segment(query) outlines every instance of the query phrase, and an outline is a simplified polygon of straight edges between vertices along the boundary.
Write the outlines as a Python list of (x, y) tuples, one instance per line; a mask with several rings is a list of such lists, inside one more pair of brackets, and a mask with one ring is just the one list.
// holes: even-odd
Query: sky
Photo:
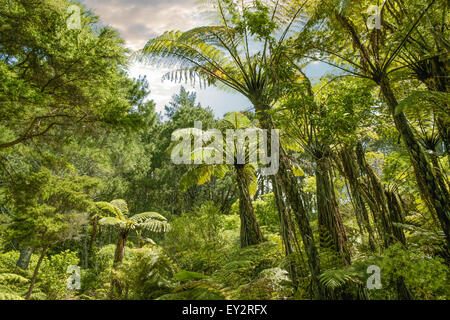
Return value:
[[(108, 25), (119, 31), (129, 48), (133, 50), (142, 49), (148, 40), (159, 35), (168, 30), (178, 30), (185, 31), (207, 23), (202, 17), (198, 8), (197, 0), (83, 0), (86, 6), (99, 16), (104, 25)], [(155, 100), (157, 113), (162, 111), (173, 95), (179, 92), (179, 88), (183, 85), (188, 90), (197, 92), (197, 99), (203, 107), (210, 107), (218, 118), (231, 111), (245, 110), (251, 107), (250, 102), (240, 94), (222, 91), (213, 87), (202, 89), (183, 83), (175, 83), (168, 80), (162, 81), (162, 76), (170, 70), (142, 64), (135, 63), (130, 66), (129, 75), (134, 78), (145, 75), (149, 83), (150, 99)], [(318, 77), (326, 73), (327, 67), (320, 63), (314, 63), (307, 67), (306, 72), (310, 77)]]

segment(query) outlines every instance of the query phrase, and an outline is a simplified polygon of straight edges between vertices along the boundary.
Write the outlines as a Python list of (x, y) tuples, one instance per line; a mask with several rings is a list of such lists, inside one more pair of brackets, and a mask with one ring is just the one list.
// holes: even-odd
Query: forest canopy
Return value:
[[(118, 31), (107, 25), (86, 6), (66, 0), (0, 0), (0, 300), (449, 300), (450, 230), (450, 185), (449, 28), (448, 1), (442, 0), (359, 0), (201, 0), (197, 8), (209, 22), (187, 30), (169, 30), (150, 38), (140, 50), (130, 50)], [(163, 78), (183, 85), (159, 113), (152, 97), (152, 85), (146, 77), (132, 78), (130, 68), (134, 62), (170, 71)], [(204, 89), (212, 87), (243, 96), (252, 107), (235, 106), (235, 110), (217, 117), (213, 105), (203, 105), (188, 84)], [(307, 71), (313, 65), (327, 66), (327, 74), (317, 78)]]

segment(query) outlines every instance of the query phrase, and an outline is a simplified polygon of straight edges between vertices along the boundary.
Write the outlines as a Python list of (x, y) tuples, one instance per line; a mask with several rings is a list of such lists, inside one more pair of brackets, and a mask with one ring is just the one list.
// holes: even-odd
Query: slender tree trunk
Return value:
[[(282, 147), (280, 145), (279, 152), (280, 157), (279, 165), (279, 169), (276, 175), (281, 183), (284, 193), (290, 206), (294, 213), (299, 229), (308, 259), (308, 263), (311, 274), (312, 290), (313, 297), (317, 299), (322, 299), (324, 296), (322, 288), (319, 281), (320, 271), (320, 261), (318, 252), (316, 247), (313, 233), (310, 224), (310, 219), (304, 207), (298, 184), (298, 182), (291, 169), (286, 155)], [(260, 117), (262, 129), (266, 129), (269, 133), (274, 127), (272, 122), (263, 105), (256, 103), (254, 105), (256, 111)], [(268, 134), (268, 140), (270, 143), (271, 139), (270, 134)]]
[(447, 244), (447, 248), (450, 248), (450, 197), (447, 189), (442, 190), (433, 172), (431, 167), (427, 161), (424, 153), (416, 139), (411, 129), (403, 112), (397, 112), (398, 103), (392, 90), (389, 82), (386, 76), (381, 78), (380, 85), (381, 91), (389, 107), (398, 131), (399, 131), (408, 151), (414, 170), (420, 191), (424, 199), (430, 199), (425, 203), (431, 204), (430, 211), (436, 214), (446, 237)]
[(115, 253), (114, 264), (115, 265), (116, 265), (122, 262), (124, 257), (124, 254), (128, 232), (127, 230), (120, 230), (118, 236)]
[(93, 228), (89, 243), (89, 250), (91, 250), (93, 246), (93, 244), (95, 240), (98, 230), (98, 219), (96, 216), (93, 220)]
[(350, 255), (350, 250), (348, 245), (347, 238), (342, 218), (338, 208), (338, 204), (336, 200), (335, 192), (331, 173), (330, 160), (320, 152), (320, 156), (317, 160), (316, 180), (317, 198), (318, 221), (321, 244), (327, 246), (328, 244), (326, 239), (330, 236), (332, 241), (331, 245), (339, 254), (344, 264), (348, 266), (351, 262)]
[[(385, 190), (390, 216), (390, 220), (394, 223), (398, 223), (403, 224), (404, 222), (404, 211), (400, 202), (397, 196), (394, 192)], [(400, 227), (394, 225), (396, 224), (392, 224), (392, 229), (393, 235), (397, 241), (401, 242), (404, 245), (406, 245), (406, 238), (403, 231), (404, 230)]]
[(33, 252), (32, 248), (28, 247), (24, 247), (20, 252), (20, 256), (17, 262), (16, 261), (16, 266), (24, 270), (27, 270), (29, 265), (30, 260)]
[(297, 180), (290, 169), (284, 150), (280, 146), (280, 166), (278, 174), (288, 201), (294, 213), (300, 232), (305, 249), (308, 258), (308, 262), (311, 274), (313, 296), (317, 299), (323, 298), (323, 292), (319, 281), (320, 271), (320, 261), (318, 252), (316, 247), (313, 233), (310, 224), (310, 219), (304, 207)]
[(42, 251), (38, 261), (34, 270), (34, 271), (33, 275), (31, 279), (30, 286), (26, 295), (25, 299), (28, 300), (29, 300), (32, 294), (35, 284), (42, 262), (45, 257), (48, 247), (46, 244), (42, 249)]
[[(430, 64), (424, 68), (430, 71), (429, 77), (422, 77), (418, 76), (419, 80), (423, 82), (427, 86), (429, 90), (433, 91), (437, 91), (447, 93), (448, 91), (448, 70), (450, 66), (448, 59), (441, 59), (440, 59), (439, 55), (420, 63), (425, 64)], [(446, 154), (450, 156), (450, 120), (448, 117), (444, 117), (440, 114), (435, 114), (436, 119), (435, 123), (436, 123), (439, 134), (444, 144)], [(442, 109), (448, 110), (448, 101), (446, 106)]]
[[(406, 239), (402, 229), (392, 224), (394, 222), (403, 223), (403, 210), (400, 202), (397, 196), (392, 192), (386, 191), (373, 171), (366, 162), (363, 149), (361, 143), (357, 144), (356, 152), (360, 169), (367, 174), (372, 193), (375, 196), (370, 200), (373, 210), (372, 208), (373, 213), (378, 212), (378, 216), (381, 217), (382, 231), (385, 249), (399, 241), (406, 246)], [(410, 300), (412, 296), (406, 285), (403, 277), (397, 277), (396, 282), (398, 298)], [(367, 189), (365, 193), (366, 199), (371, 199)]]
[(295, 240), (295, 231), (293, 227), (289, 218), (289, 213), (282, 195), (281, 185), (276, 176), (272, 176), (272, 182), (274, 195), (276, 202), (278, 210), (280, 222), (281, 233), (281, 237), (285, 252), (286, 257), (289, 259), (289, 273), (295, 289), (298, 287), (298, 277), (299, 279), (298, 271), (292, 258), (295, 250), (293, 245)]
[(450, 186), (449, 182), (447, 178), (442, 171), (439, 162), (438, 158), (433, 149), (430, 154), (433, 170), (440, 186), (442, 190), (447, 190)]
[(356, 218), (361, 229), (366, 231), (368, 235), (368, 240), (369, 246), (372, 251), (375, 251), (374, 232), (372, 227), (370, 223), (369, 215), (365, 204), (360, 185), (359, 181), (360, 175), (356, 161), (353, 148), (346, 147), (341, 151), (340, 156), (342, 164), (342, 171), (348, 182), (349, 182), (352, 201), (354, 206)]
[(412, 294), (406, 285), (405, 280), (402, 276), (401, 276), (396, 279), (397, 291), (398, 300), (412, 300), (414, 299)]
[(240, 232), (240, 238), (241, 248), (251, 245), (255, 245), (260, 243), (264, 241), (263, 236), (258, 223), (253, 207), (251, 198), (249, 193), (244, 171), (244, 165), (235, 164), (235, 166), (238, 186), (240, 195), (239, 202), (240, 219), (241, 223)]
[(356, 147), (356, 152), (358, 164), (361, 170), (367, 177), (366, 187), (362, 189), (362, 193), (372, 211), (378, 231), (383, 241), (384, 247), (387, 249), (392, 242), (392, 225), (389, 219), (389, 211), (384, 188), (376, 175), (365, 159), (364, 151), (361, 143), (359, 142)]

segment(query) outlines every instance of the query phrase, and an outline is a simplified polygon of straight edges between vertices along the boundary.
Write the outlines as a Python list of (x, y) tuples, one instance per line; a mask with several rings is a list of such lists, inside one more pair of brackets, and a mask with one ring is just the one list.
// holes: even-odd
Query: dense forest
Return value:
[[(0, 0), (0, 300), (447, 300), (450, 296), (450, 196), (449, 17), (447, 0), (210, 0), (199, 3), (198, 11), (210, 22), (186, 31), (169, 30), (150, 39), (141, 50), (131, 51), (116, 29), (105, 25), (86, 5), (66, 0)], [(133, 62), (171, 70), (163, 79), (184, 84), (162, 111), (158, 113), (147, 77), (131, 78), (128, 68)], [(240, 107), (219, 117), (214, 114), (214, 106), (202, 105), (187, 84), (203, 88), (214, 87), (246, 97), (253, 107)], [(307, 67), (325, 64), (330, 71), (319, 79), (308, 75)], [(180, 133), (187, 133), (189, 152), (180, 149)], [(248, 133), (241, 141), (229, 132)], [(210, 156), (224, 161), (205, 161)], [(259, 137), (255, 146), (251, 133)]]

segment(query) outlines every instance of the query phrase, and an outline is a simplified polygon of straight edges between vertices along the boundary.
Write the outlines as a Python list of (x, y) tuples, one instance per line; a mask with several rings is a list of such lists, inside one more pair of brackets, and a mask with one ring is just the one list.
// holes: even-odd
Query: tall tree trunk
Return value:
[[(310, 219), (304, 207), (297, 180), (290, 167), (289, 161), (282, 147), (280, 145), (279, 152), (279, 169), (276, 175), (281, 183), (284, 193), (296, 219), (308, 259), (308, 263), (311, 274), (312, 290), (313, 297), (317, 299), (322, 299), (324, 296), (322, 288), (319, 281), (320, 271), (320, 261), (318, 251), (316, 247), (313, 233), (310, 224)], [(268, 131), (268, 140), (270, 144), (271, 139), (270, 132), (274, 127), (270, 117), (267, 113), (264, 104), (254, 103), (255, 109), (261, 121), (261, 127)]]
[(280, 167), (277, 175), (282, 183), (283, 190), (287, 197), (287, 199), (294, 213), (297, 222), (308, 259), (308, 263), (311, 273), (312, 289), (313, 295), (316, 299), (320, 299), (324, 297), (322, 288), (319, 281), (320, 271), (320, 261), (318, 252), (316, 247), (313, 233), (310, 224), (310, 219), (304, 207), (297, 180), (289, 166), (288, 160), (283, 148), (280, 147)]
[(331, 245), (340, 256), (344, 265), (348, 265), (351, 263), (350, 250), (348, 245), (346, 233), (341, 215), (339, 211), (338, 204), (336, 198), (332, 177), (330, 160), (320, 152), (318, 152), (316, 175), (317, 204), (319, 232), (321, 245), (328, 246), (328, 238), (331, 237)]
[[(385, 192), (389, 209), (390, 219), (393, 223), (397, 223), (404, 224), (404, 211), (402, 207), (401, 203), (397, 196), (394, 192), (386, 190)], [(406, 238), (403, 231), (404, 230), (400, 227), (394, 225), (396, 224), (392, 224), (392, 229), (393, 235), (397, 241), (401, 242), (404, 245), (406, 245)]]
[(349, 147), (344, 147), (340, 153), (340, 157), (342, 165), (342, 173), (346, 178), (350, 186), (351, 198), (355, 211), (355, 215), (362, 232), (363, 228), (367, 232), (368, 236), (368, 240), (369, 246), (372, 251), (375, 251), (374, 232), (370, 223), (369, 215), (365, 204), (361, 189), (360, 183), (358, 179), (360, 178), (360, 173), (357, 165), (353, 148)]
[(93, 246), (93, 244), (95, 240), (98, 230), (98, 217), (94, 217), (93, 220), (93, 228), (90, 239), (89, 244), (89, 250), (91, 250)]
[[(440, 59), (440, 56), (437, 55), (429, 59), (423, 61), (418, 64), (424, 64), (424, 69), (430, 72), (421, 77), (419, 73), (418, 79), (426, 85), (429, 90), (433, 91), (437, 91), (447, 93), (448, 91), (448, 70), (450, 67), (448, 59)], [(435, 123), (436, 123), (439, 134), (444, 144), (446, 154), (450, 156), (450, 120), (448, 117), (444, 117), (440, 114), (435, 114), (436, 119)], [(444, 110), (448, 110), (448, 101), (447, 103), (447, 108), (444, 107)]]
[(357, 161), (361, 171), (367, 176), (366, 188), (362, 188), (365, 199), (372, 211), (380, 235), (383, 240), (384, 246), (387, 249), (392, 242), (392, 225), (389, 216), (389, 211), (384, 188), (379, 179), (366, 161), (362, 144), (358, 141), (356, 148)]
[(403, 112), (397, 112), (398, 103), (393, 92), (388, 79), (386, 75), (381, 79), (379, 84), (383, 95), (389, 107), (397, 129), (399, 131), (408, 151), (418, 184), (419, 188), (424, 199), (430, 199), (425, 203), (431, 204), (430, 211), (436, 214), (446, 237), (447, 244), (447, 248), (450, 248), (450, 196), (447, 189), (442, 189), (433, 173), (432, 169), (427, 160), (424, 153), (414, 135)]
[[(366, 161), (361, 143), (359, 142), (356, 148), (356, 152), (358, 161), (361, 171), (367, 174), (371, 188), (365, 191), (366, 199), (370, 199), (369, 202), (375, 217), (375, 212), (378, 212), (378, 217), (381, 217), (381, 227), (384, 243), (384, 247), (387, 249), (390, 245), (394, 244), (398, 241), (405, 245), (406, 245), (406, 239), (402, 229), (396, 226), (391, 222), (403, 223), (403, 211), (401, 202), (393, 192), (386, 191), (377, 177)], [(396, 282), (398, 298), (410, 300), (412, 296), (406, 285), (403, 277), (397, 277)], [(370, 192), (374, 196), (371, 198)]]
[(125, 248), (128, 234), (128, 231), (126, 230), (120, 230), (118, 236), (115, 253), (114, 261), (114, 265), (116, 265), (122, 262), (123, 261)]
[(26, 295), (25, 299), (28, 300), (29, 300), (32, 294), (35, 284), (39, 271), (41, 265), (43, 260), (45, 257), (48, 247), (46, 244), (42, 249), (42, 251), (38, 261), (35, 267), (33, 275), (31, 279), (30, 286)]
[(238, 186), (240, 195), (239, 200), (239, 208), (241, 225), (240, 230), (240, 238), (241, 248), (251, 245), (255, 245), (260, 243), (264, 241), (263, 236), (258, 223), (254, 210), (249, 192), (247, 183), (245, 178), (244, 165), (235, 164), (235, 166)]
[(27, 270), (29, 265), (30, 260), (33, 252), (32, 248), (28, 247), (24, 247), (20, 252), (20, 255), (18, 261), (16, 262), (16, 266), (24, 270)]
[(275, 175), (272, 178), (273, 191), (277, 206), (279, 215), (281, 232), (281, 237), (285, 252), (286, 257), (289, 259), (289, 273), (295, 289), (298, 287), (298, 282), (299, 274), (292, 256), (294, 253), (295, 231), (293, 227), (289, 218), (289, 214), (288, 209), (283, 198), (282, 191), (280, 183)]

